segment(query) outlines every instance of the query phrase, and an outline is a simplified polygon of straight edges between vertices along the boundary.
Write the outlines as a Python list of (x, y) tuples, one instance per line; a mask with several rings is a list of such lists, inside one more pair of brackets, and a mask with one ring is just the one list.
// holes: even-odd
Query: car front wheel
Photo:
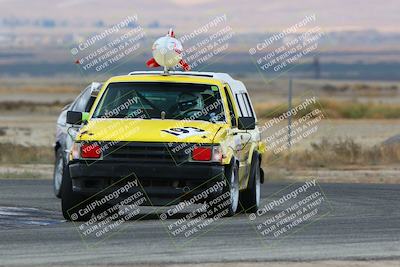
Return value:
[(63, 153), (61, 148), (59, 148), (56, 153), (56, 159), (54, 167), (53, 178), (53, 187), (54, 193), (57, 198), (61, 198), (61, 191), (62, 183), (64, 176), (64, 172), (66, 167), (64, 161)]
[(226, 216), (229, 217), (234, 216), (238, 208), (239, 200), (239, 185), (238, 168), (238, 164), (234, 163), (229, 167), (228, 167), (225, 173), (225, 175), (227, 182), (228, 183), (226, 187), (225, 192), (229, 191), (229, 195), (230, 199), (229, 204), (227, 208), (228, 209), (227, 214)]
[(66, 166), (64, 178), (61, 189), (61, 204), (63, 216), (66, 220), (71, 221), (71, 220), (76, 221), (86, 221), (90, 219), (92, 214), (90, 213), (84, 214), (83, 216), (79, 214), (79, 210), (83, 208), (83, 204), (85, 197), (73, 191), (72, 186), (72, 180), (69, 174), (68, 166)]
[[(229, 165), (225, 167), (224, 175), (223, 180), (225, 182), (220, 194), (221, 195), (211, 197), (207, 200), (209, 207), (209, 216), (216, 216), (229, 217), (234, 216), (238, 208), (239, 200), (239, 188), (238, 169), (238, 165), (234, 162)], [(220, 197), (225, 196), (222, 198)]]

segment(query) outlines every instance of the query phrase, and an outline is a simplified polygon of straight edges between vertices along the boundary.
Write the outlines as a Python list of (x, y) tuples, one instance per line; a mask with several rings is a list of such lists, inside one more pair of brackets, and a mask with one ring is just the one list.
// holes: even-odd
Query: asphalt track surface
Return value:
[[(84, 240), (72, 222), (64, 222), (60, 212), (60, 201), (53, 196), (51, 182), (43, 180), (38, 181), (26, 180), (0, 180), (0, 265), (33, 265), (125, 265), (137, 263), (184, 263), (246, 261), (304, 261), (327, 260), (347, 260), (400, 259), (400, 185), (348, 184), (321, 184), (327, 203), (320, 207), (318, 219), (302, 227), (295, 227), (286, 235), (276, 238), (263, 237), (249, 221), (249, 216), (245, 214), (219, 220), (217, 226), (193, 239), (174, 239), (156, 215), (150, 215), (142, 219), (125, 222), (119, 231), (106, 239), (93, 245)], [(289, 184), (285, 183), (268, 182), (262, 186), (262, 199), (272, 197), (278, 199), (282, 191)], [(175, 222), (172, 218), (168, 223)]]

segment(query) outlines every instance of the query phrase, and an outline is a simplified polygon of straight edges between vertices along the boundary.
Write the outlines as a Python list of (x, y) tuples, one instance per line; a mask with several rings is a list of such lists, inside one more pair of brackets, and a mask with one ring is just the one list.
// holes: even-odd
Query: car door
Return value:
[(234, 153), (239, 162), (239, 178), (240, 188), (243, 188), (243, 184), (245, 185), (246, 179), (248, 175), (250, 166), (247, 162), (248, 160), (248, 155), (250, 147), (251, 136), (243, 130), (239, 130), (237, 126), (238, 117), (239, 117), (238, 111), (235, 105), (235, 101), (233, 97), (233, 94), (228, 84), (225, 84), (224, 88), (226, 97), (227, 97), (228, 106), (230, 113), (232, 119), (231, 122), (232, 126), (231, 133), (234, 137), (235, 149)]
[[(256, 130), (245, 130), (240, 132), (242, 139), (242, 149), (241, 153), (243, 154), (243, 160), (246, 162), (243, 162), (243, 169), (241, 173), (243, 177), (241, 186), (246, 187), (247, 181), (251, 171), (251, 154), (256, 144)], [(235, 94), (235, 100), (238, 108), (238, 112), (240, 117), (254, 117), (255, 119), (255, 114), (251, 104), (248, 96), (246, 92), (242, 92)]]

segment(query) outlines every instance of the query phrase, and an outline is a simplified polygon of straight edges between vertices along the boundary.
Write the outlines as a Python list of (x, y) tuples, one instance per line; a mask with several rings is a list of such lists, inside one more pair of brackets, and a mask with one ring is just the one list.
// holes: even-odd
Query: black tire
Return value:
[(240, 193), (240, 199), (241, 209), (247, 212), (251, 212), (253, 213), (257, 211), (259, 207), (260, 198), (261, 180), (261, 175), (260, 160), (258, 154), (254, 152), (251, 166), (249, 182), (248, 188), (244, 190)]
[(225, 168), (224, 173), (225, 178), (222, 178), (226, 180), (226, 186), (222, 189), (221, 196), (229, 192), (229, 196), (230, 200), (228, 206), (218, 207), (221, 202), (225, 202), (226, 199), (220, 202), (216, 203), (212, 203), (215, 198), (209, 199), (209, 208), (213, 210), (215, 214), (217, 213), (224, 212), (224, 217), (231, 217), (235, 215), (238, 209), (239, 205), (239, 187), (238, 170), (238, 166), (236, 162), (233, 162)]
[(61, 192), (62, 184), (64, 180), (66, 166), (63, 153), (61, 146), (60, 148), (58, 148), (55, 154), (56, 159), (55, 162), (53, 174), (53, 189), (54, 193), (57, 198), (61, 198)]
[(73, 192), (72, 187), (72, 180), (69, 174), (69, 170), (68, 165), (64, 172), (65, 174), (63, 181), (61, 193), (61, 203), (63, 216), (66, 220), (71, 221), (71, 220), (78, 221), (86, 221), (90, 219), (92, 215), (91, 213), (83, 216), (80, 216), (78, 212), (83, 205), (79, 205), (85, 200), (85, 197), (77, 193)]

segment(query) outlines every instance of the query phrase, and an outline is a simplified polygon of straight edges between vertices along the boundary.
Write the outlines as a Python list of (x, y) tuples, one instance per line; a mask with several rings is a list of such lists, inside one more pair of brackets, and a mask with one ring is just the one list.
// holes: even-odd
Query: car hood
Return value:
[(149, 142), (178, 142), (201, 143), (217, 143), (226, 132), (227, 125), (222, 123), (213, 123), (205, 121), (168, 120), (153, 119), (149, 120), (145, 119), (91, 119), (87, 125), (83, 126), (76, 138), (80, 141), (126, 141)]

